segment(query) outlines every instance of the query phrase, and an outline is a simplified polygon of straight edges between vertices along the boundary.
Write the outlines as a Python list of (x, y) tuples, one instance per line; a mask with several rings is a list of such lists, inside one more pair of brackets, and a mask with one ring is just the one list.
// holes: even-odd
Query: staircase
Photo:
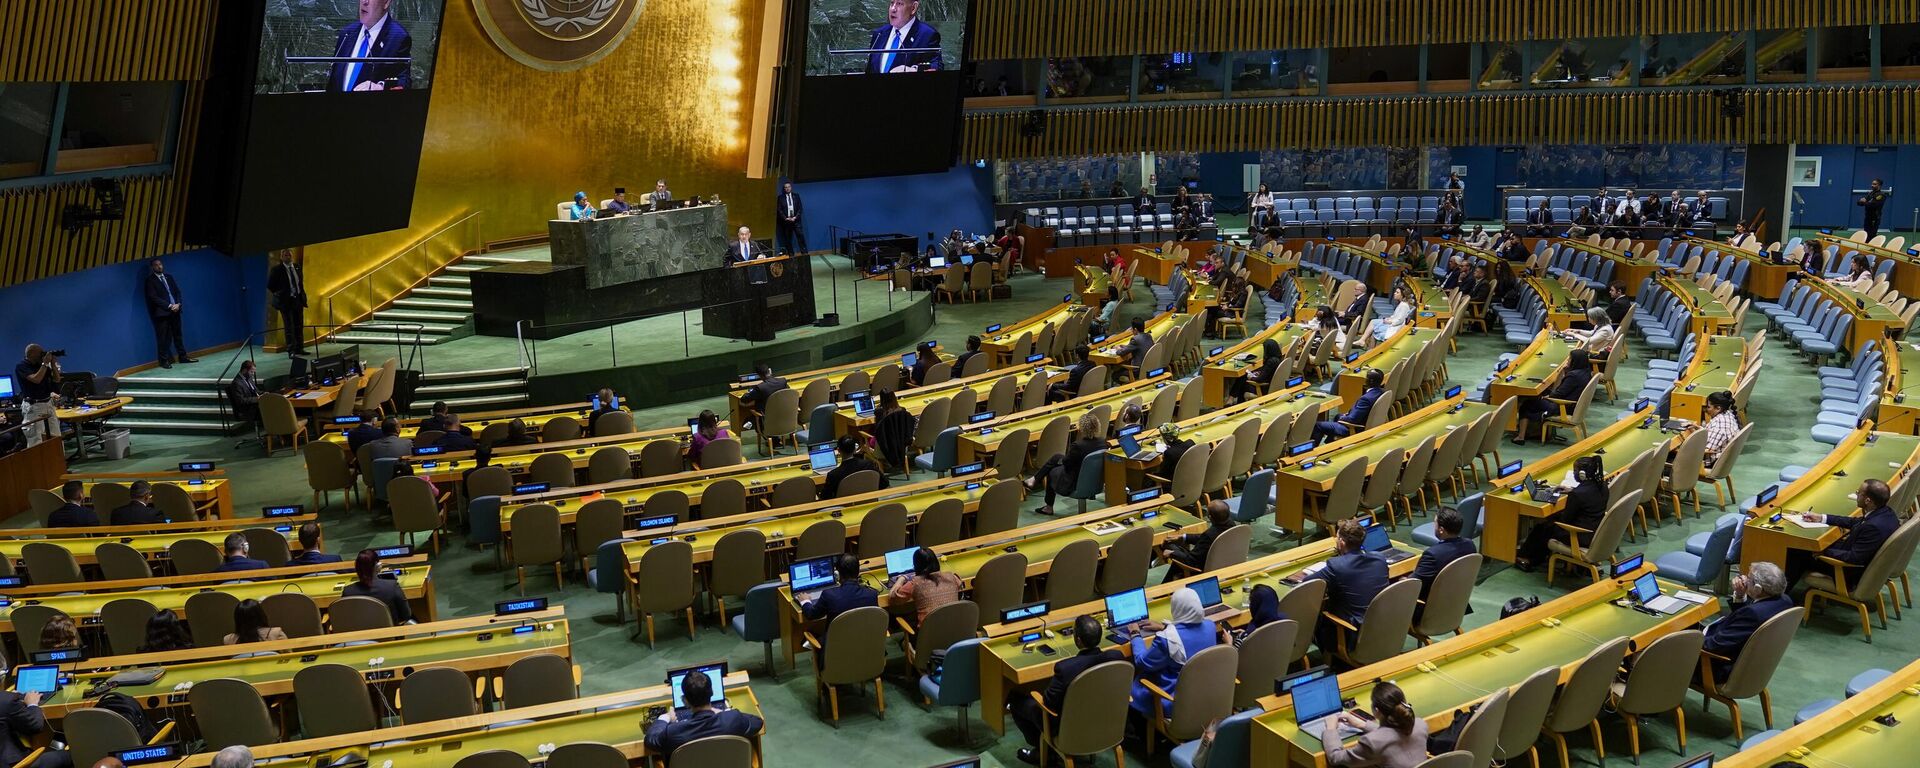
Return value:
[(445, 271), (430, 278), (427, 283), (398, 298), (385, 308), (376, 311), (370, 319), (355, 323), (334, 334), (331, 340), (342, 343), (381, 344), (412, 343), (415, 325), (419, 326), (420, 342), (425, 345), (432, 345), (473, 334), (473, 314), (470, 273), (496, 265), (545, 260), (545, 250), (530, 250), (469, 255), (449, 266)]
[(415, 391), (410, 411), (415, 415), (425, 416), (436, 401), (445, 401), (455, 413), (507, 409), (528, 405), (526, 369), (516, 367), (484, 370), (432, 372), (423, 374), (420, 385)]
[(223, 432), (220, 392), (224, 382), (218, 378), (144, 375), (122, 379), (119, 394), (136, 399), (118, 414), (105, 422), (108, 428), (127, 428), (137, 434), (218, 434)]

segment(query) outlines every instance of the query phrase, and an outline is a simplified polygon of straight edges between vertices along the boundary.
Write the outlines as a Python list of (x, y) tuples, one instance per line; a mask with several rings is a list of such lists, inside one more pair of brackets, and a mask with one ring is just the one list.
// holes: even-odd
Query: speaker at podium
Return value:
[[(726, 266), (703, 272), (703, 333), (708, 336), (770, 342), (778, 331), (813, 324), (817, 318), (813, 283), (809, 261), (806, 257), (762, 255), (745, 261), (728, 260)], [(755, 253), (770, 253), (762, 242), (756, 241)]]

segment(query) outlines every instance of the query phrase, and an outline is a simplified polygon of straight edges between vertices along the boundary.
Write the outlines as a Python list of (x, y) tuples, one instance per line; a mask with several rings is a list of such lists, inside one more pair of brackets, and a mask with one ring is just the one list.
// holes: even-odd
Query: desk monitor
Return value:
[(191, 462), (182, 462), (178, 464), (178, 471), (185, 473), (203, 473), (215, 471), (217, 465), (214, 461), (193, 461)]
[(44, 694), (50, 694), (58, 690), (58, 667), (47, 665), (31, 665), (18, 667), (15, 671), (15, 690), (20, 693), (37, 692)]
[(17, 391), (15, 385), (14, 378), (10, 375), (0, 375), (0, 400), (12, 399), (17, 396)]
[(1321, 676), (1299, 682), (1292, 686), (1290, 692), (1296, 723), (1304, 726), (1340, 711), (1342, 702), (1338, 679), (1334, 676)]
[(179, 741), (162, 744), (148, 745), (111, 752), (112, 756), (119, 760), (124, 765), (131, 766), (149, 764), (172, 764), (187, 755)]
[(831, 443), (821, 443), (810, 446), (808, 456), (811, 469), (816, 472), (828, 472), (837, 465), (835, 446)]
[(84, 661), (87, 657), (85, 650), (79, 647), (64, 647), (66, 648), (45, 649), (32, 652), (29, 656), (33, 665), (55, 665), (74, 662)]
[(947, 258), (942, 256), (929, 257), (928, 264), (929, 269), (940, 269), (947, 267)]
[(984, 469), (984, 462), (977, 461), (963, 465), (956, 465), (950, 469), (950, 476), (955, 477), (961, 477), (979, 472)]
[(792, 591), (796, 593), (822, 589), (833, 584), (836, 580), (834, 565), (837, 556), (826, 556), (797, 562), (788, 567)]
[(681, 687), (685, 678), (691, 674), (704, 674), (709, 680), (716, 703), (724, 700), (724, 689), (723, 680), (727, 671), (727, 663), (721, 661), (668, 671), (667, 682), (673, 693), (673, 705), (676, 710), (687, 708)]
[(26, 586), (27, 583), (25, 575), (17, 575), (0, 576), (0, 589), (8, 589)]
[(1462, 386), (1456, 385), (1446, 390), (1443, 395), (1443, 399), (1450, 399), (1459, 395), (1462, 391)]
[(398, 545), (396, 546), (381, 548), (374, 550), (377, 557), (384, 559), (412, 556), (413, 552), (411, 547), (404, 545)]
[(1139, 424), (1124, 426), (1117, 433), (1119, 437), (1128, 437), (1133, 436), (1143, 431), (1144, 426)]
[(889, 578), (914, 572), (914, 555), (917, 551), (917, 547), (908, 547), (887, 552), (885, 556), (885, 564), (887, 572)]
[(1188, 588), (1196, 593), (1204, 607), (1221, 604), (1220, 588), (1218, 577), (1211, 576), (1204, 579), (1188, 584)]
[(495, 616), (504, 616), (545, 610), (548, 606), (548, 597), (536, 597), (497, 602), (495, 610)]
[(513, 486), (513, 495), (524, 495), (544, 493), (550, 489), (550, 484), (546, 483), (524, 483)]
[(1641, 568), (1644, 562), (1644, 554), (1636, 554), (1619, 561), (1611, 568), (1613, 578), (1620, 578)]
[(1147, 599), (1143, 588), (1136, 588), (1105, 598), (1105, 606), (1112, 628), (1120, 628), (1144, 620), (1148, 617)]
[(315, 359), (312, 369), (312, 377), (325, 383), (336, 381), (344, 375), (346, 368), (346, 361), (337, 355), (330, 355)]
[(1308, 441), (1293, 445), (1289, 449), (1288, 456), (1298, 456), (1306, 453), (1312, 450), (1317, 444), (1312, 441)]
[(1329, 676), (1332, 672), (1327, 665), (1323, 664), (1275, 679), (1275, 696), (1291, 692), (1294, 688), (1303, 683)]
[[(1154, 500), (1163, 494), (1159, 488), (1148, 488), (1141, 490), (1131, 492), (1128, 496), (1128, 503), (1136, 503)], [(1142, 519), (1156, 515), (1157, 511), (1149, 510), (1142, 514)]]
[(293, 356), (290, 361), (289, 380), (294, 387), (303, 387), (308, 384), (309, 359), (298, 356)]
[(1049, 611), (1050, 606), (1049, 602), (1044, 600), (1014, 606), (1002, 610), (1000, 616), (1001, 623), (1009, 623), (1022, 620), (1039, 618), (1045, 616)]
[(1520, 471), (1523, 466), (1523, 460), (1515, 460), (1499, 467), (1497, 474), (1497, 478), (1506, 478)]
[(335, 426), (356, 426), (364, 423), (364, 418), (360, 416), (355, 415), (353, 416), (340, 416), (331, 418), (331, 424)]
[(996, 323), (990, 325), (985, 328), (984, 332), (988, 334), (992, 334), (1002, 330), (1003, 324)]
[(1780, 487), (1777, 483), (1769, 486), (1761, 491), (1756, 497), (1756, 507), (1764, 506), (1774, 501), (1778, 496), (1780, 491)]
[(992, 420), (997, 416), (996, 412), (989, 410), (969, 416), (968, 423), (980, 423)]
[(440, 445), (426, 445), (413, 448), (413, 455), (418, 456), (438, 455), (445, 452), (445, 447)]
[(677, 514), (668, 513), (640, 517), (636, 524), (637, 530), (644, 531), (670, 528), (677, 524)]

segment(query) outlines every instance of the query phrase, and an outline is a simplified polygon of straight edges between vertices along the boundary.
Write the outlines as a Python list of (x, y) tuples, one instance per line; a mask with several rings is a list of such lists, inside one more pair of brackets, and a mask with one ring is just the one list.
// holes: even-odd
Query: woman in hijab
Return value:
[[(1151, 682), (1162, 690), (1175, 695), (1178, 675), (1189, 657), (1222, 641), (1220, 632), (1215, 623), (1205, 618), (1200, 598), (1192, 589), (1184, 587), (1173, 593), (1171, 600), (1172, 625), (1149, 621), (1137, 625), (1137, 629), (1151, 635), (1136, 635), (1131, 641), (1137, 681)], [(1154, 695), (1142, 682), (1135, 682), (1132, 693), (1131, 708), (1134, 714), (1143, 719), (1151, 714)]]
[(1269, 585), (1261, 584), (1253, 587), (1249, 594), (1248, 608), (1250, 620), (1245, 627), (1233, 630), (1231, 634), (1233, 643), (1236, 648), (1240, 647), (1246, 638), (1264, 626), (1288, 618), (1280, 608), (1279, 597), (1276, 591)]

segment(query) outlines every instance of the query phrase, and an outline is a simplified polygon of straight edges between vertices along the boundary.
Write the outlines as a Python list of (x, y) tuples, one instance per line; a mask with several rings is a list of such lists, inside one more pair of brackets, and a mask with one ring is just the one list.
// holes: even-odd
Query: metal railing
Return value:
[(431, 233), (323, 297), (327, 321), (322, 334), (330, 334), (367, 318), (410, 291), (426, 283), (429, 278), (451, 264), (482, 249), (481, 211), (472, 211)]
[[(223, 432), (231, 431), (235, 414), (228, 392), (228, 386), (242, 360), (253, 361), (257, 364), (256, 351), (261, 349), (269, 332), (281, 329), (251, 333), (233, 352), (217, 377), (214, 389), (217, 395)], [(419, 324), (391, 323), (382, 325), (395, 329), (393, 349), (399, 369), (424, 371), (425, 362), (424, 347), (421, 338), (423, 331)], [(321, 330), (312, 344), (316, 356), (324, 355), (329, 344), (337, 349), (356, 346), (361, 347), (362, 359), (366, 359), (366, 353), (374, 349), (385, 348), (385, 344), (370, 345), (329, 341), (330, 333)], [(302, 333), (326, 327), (318, 325), (302, 326)], [(409, 330), (412, 338), (406, 338)]]

